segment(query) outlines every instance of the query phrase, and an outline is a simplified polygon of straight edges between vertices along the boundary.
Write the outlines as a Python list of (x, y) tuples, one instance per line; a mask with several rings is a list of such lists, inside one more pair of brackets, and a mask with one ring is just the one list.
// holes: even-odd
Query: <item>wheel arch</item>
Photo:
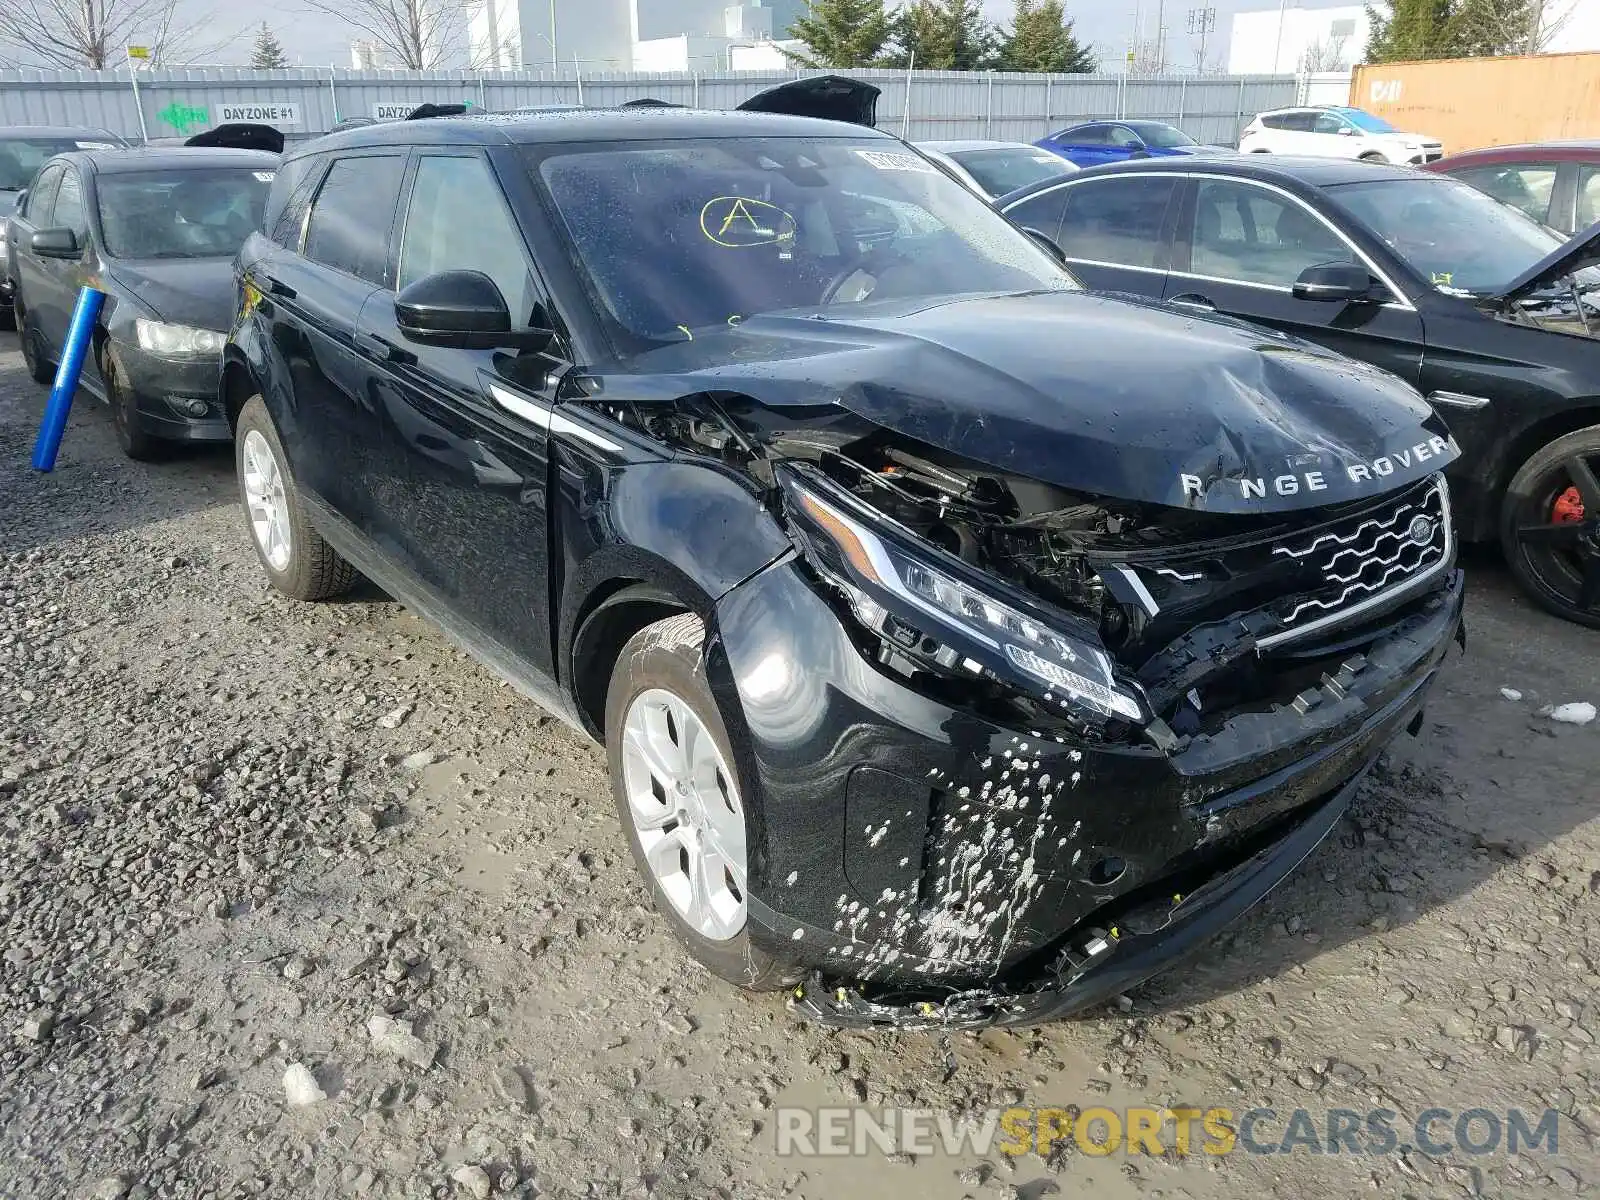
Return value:
[(1506, 491), (1518, 471), (1539, 449), (1559, 438), (1586, 428), (1600, 426), (1600, 396), (1584, 400), (1579, 407), (1566, 408), (1548, 415), (1517, 432), (1510, 441), (1496, 465), (1489, 492), (1492, 510), (1484, 518), (1497, 530)]
[(574, 706), (587, 731), (603, 745), (605, 741), (605, 710), (613, 671), (623, 648), (638, 632), (661, 619), (694, 611), (707, 616), (711, 602), (685, 583), (618, 576), (607, 580), (593, 588), (575, 615), (567, 662)]
[(242, 357), (230, 356), (225, 359), (219, 383), (219, 395), (231, 432), (236, 432), (239, 415), (245, 403), (260, 391), (254, 372)]

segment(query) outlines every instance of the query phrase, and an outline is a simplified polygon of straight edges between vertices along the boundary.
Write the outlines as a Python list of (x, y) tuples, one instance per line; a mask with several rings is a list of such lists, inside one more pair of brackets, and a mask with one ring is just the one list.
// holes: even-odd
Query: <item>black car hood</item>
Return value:
[(166, 322), (225, 332), (231, 325), (234, 303), (234, 280), (231, 260), (226, 258), (171, 259), (120, 260), (108, 266), (107, 275), (110, 282)]
[(1549, 286), (1582, 269), (1600, 265), (1600, 221), (1585, 230), (1579, 232), (1515, 279), (1495, 296), (1501, 299), (1514, 299)]
[(1445, 426), (1416, 392), (1396, 377), (1289, 337), (1229, 320), (1181, 313), (1152, 302), (1087, 293), (1052, 292), (859, 305), (849, 321), (802, 315), (761, 316), (644, 354), (615, 372), (597, 371), (591, 383), (596, 401), (652, 401), (705, 392), (741, 393), (774, 410), (836, 405), (881, 426), (995, 468), (1094, 495), (1221, 512), (1255, 513), (1321, 506), (1385, 492), (1441, 469), (1459, 454)]

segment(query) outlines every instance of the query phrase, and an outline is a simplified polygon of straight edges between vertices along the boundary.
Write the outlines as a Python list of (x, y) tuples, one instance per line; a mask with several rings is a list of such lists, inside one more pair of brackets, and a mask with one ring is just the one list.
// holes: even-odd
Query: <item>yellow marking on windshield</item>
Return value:
[(731, 248), (742, 248), (790, 241), (794, 238), (796, 223), (791, 215), (777, 206), (765, 201), (736, 196), (717, 196), (706, 202), (700, 214), (700, 224), (704, 236), (716, 245)]

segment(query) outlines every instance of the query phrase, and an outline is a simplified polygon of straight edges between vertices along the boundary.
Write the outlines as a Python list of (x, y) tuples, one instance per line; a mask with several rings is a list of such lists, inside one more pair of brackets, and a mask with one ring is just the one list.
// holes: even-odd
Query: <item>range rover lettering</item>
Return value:
[(607, 750), (618, 815), (654, 904), (695, 958), (741, 986), (791, 989), (790, 1005), (813, 1019), (868, 1025), (1031, 1024), (1099, 1002), (1166, 967), (1267, 893), (1328, 833), (1382, 747), (1418, 723), (1431, 684), (1460, 628), (1462, 591), (1443, 469), (1458, 453), (1442, 421), (1399, 379), (1283, 334), (1087, 292), (1037, 244), (905, 144), (865, 126), (798, 116), (769, 93), (763, 114), (640, 108), (398, 122), (335, 133), (289, 153), (269, 194), (266, 231), (245, 244), (223, 378), (246, 519), (268, 579), (293, 598), (330, 597), (360, 573), (434, 621), (484, 663)]

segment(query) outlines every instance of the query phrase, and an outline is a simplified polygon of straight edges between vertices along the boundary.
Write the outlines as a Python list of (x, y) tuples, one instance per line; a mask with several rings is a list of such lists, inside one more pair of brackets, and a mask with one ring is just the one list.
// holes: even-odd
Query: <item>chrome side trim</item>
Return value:
[(599, 449), (611, 453), (621, 453), (621, 446), (549, 407), (492, 383), (487, 386), (493, 399), (505, 410), (524, 419), (546, 431), (550, 435), (565, 435), (587, 442)]
[(1436, 391), (1426, 397), (1431, 404), (1471, 411), (1477, 411), (1489, 407), (1492, 402), (1490, 398), (1449, 391)]

